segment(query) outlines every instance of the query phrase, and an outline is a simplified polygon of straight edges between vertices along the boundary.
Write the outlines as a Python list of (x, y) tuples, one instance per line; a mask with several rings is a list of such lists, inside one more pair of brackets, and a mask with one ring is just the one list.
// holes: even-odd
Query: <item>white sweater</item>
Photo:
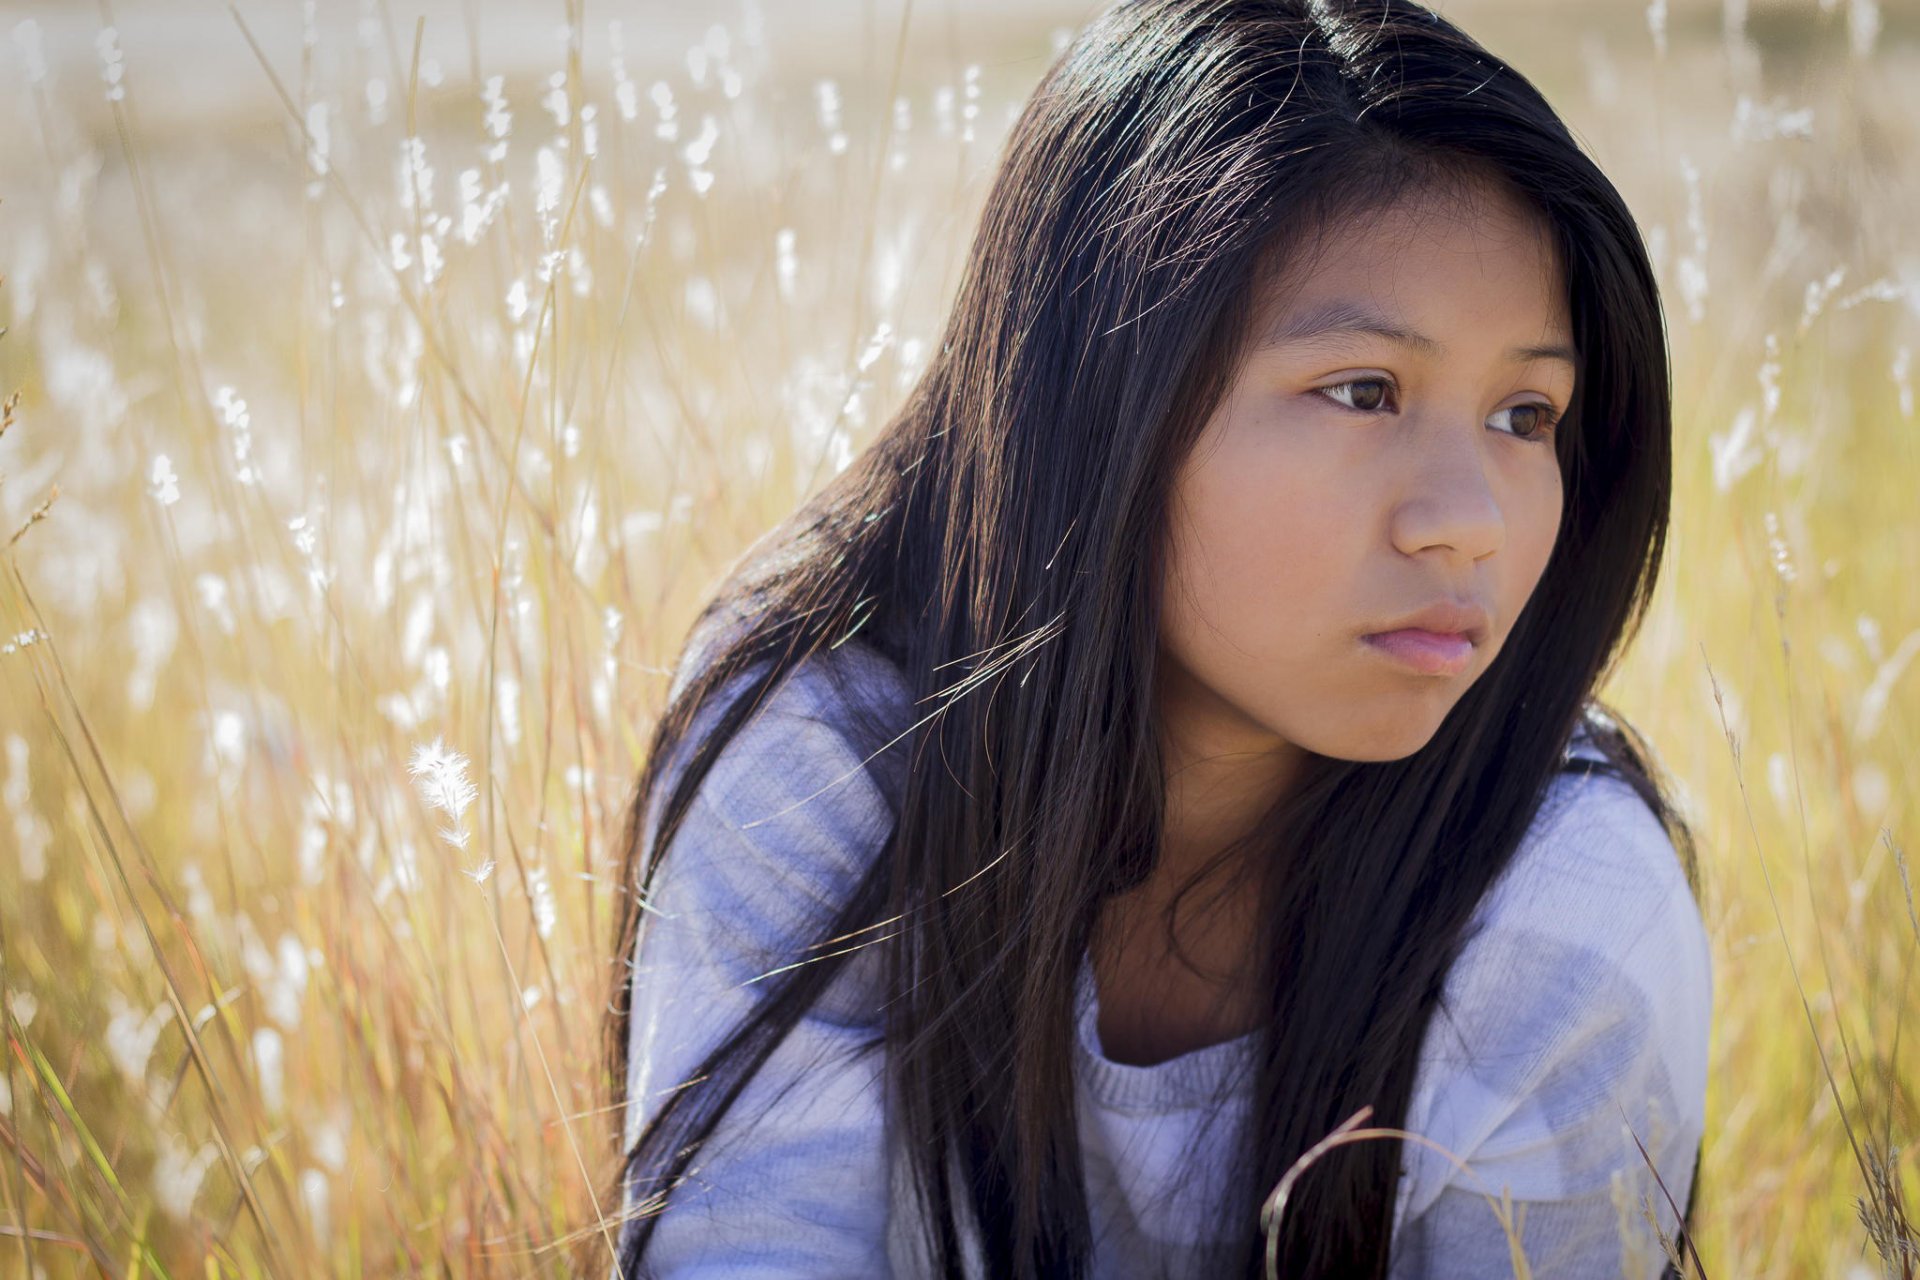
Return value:
[[(1671, 1237), (1677, 1217), (1657, 1190), (1629, 1131), (1639, 1135), (1683, 1211), (1703, 1130), (1712, 981), (1708, 937), (1672, 845), (1655, 817), (1624, 782), (1600, 775), (1559, 776), (1510, 867), (1484, 897), (1425, 1037), (1405, 1127), (1462, 1157), (1476, 1178), (1422, 1142), (1404, 1141), (1392, 1236), (1393, 1280), (1514, 1275), (1506, 1240), (1483, 1192), (1511, 1192), (1531, 1273), (1542, 1280), (1658, 1277), (1667, 1260), (1640, 1206), (1647, 1196)], [(660, 871), (635, 953), (626, 1134), (630, 1146), (643, 1120), (765, 991), (749, 980), (800, 957), (808, 935), (847, 894), (888, 833), (892, 814), (880, 781), (837, 725), (844, 707), (817, 663), (785, 680), (716, 760)], [(647, 1273), (665, 1280), (918, 1276), (929, 1270), (909, 1222), (905, 1158), (890, 1140), (883, 1054), (851, 1052), (878, 1033), (866, 957), (860, 954), (775, 1052), (727, 1116), (665, 1211), (648, 1252)], [(1208, 1276), (1228, 1140), (1249, 1102), (1234, 1069), (1255, 1044), (1250, 1035), (1145, 1067), (1110, 1061), (1098, 1042), (1093, 974), (1083, 955), (1077, 986), (1077, 1111), (1099, 1278)], [(872, 650), (851, 641), (830, 656), (861, 687), (897, 697), (899, 674)], [(710, 701), (688, 742), (720, 709)]]

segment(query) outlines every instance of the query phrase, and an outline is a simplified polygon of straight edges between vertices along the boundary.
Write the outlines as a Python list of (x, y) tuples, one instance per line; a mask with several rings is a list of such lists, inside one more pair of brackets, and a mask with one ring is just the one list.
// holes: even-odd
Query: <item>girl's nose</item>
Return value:
[(1485, 426), (1463, 431), (1454, 423), (1430, 422), (1415, 428), (1414, 434), (1425, 439), (1408, 459), (1409, 471), (1402, 498), (1392, 520), (1392, 537), (1398, 549), (1408, 556), (1441, 547), (1466, 562), (1478, 561), (1502, 548), (1507, 528), (1500, 502), (1488, 475), (1484, 443), (1476, 432), (1486, 432)]

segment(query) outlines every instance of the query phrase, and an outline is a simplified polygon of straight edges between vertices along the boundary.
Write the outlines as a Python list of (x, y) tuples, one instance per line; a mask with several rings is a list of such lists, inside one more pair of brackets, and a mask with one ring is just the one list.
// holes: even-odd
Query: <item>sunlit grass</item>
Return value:
[[(408, 13), (335, 33), (242, 11), (206, 64), (175, 65), (66, 16), (10, 24), (0, 174), (0, 394), (19, 389), (0, 446), (0, 979), (8, 1019), (0, 1118), (0, 1272), (567, 1273), (602, 1265), (614, 1118), (600, 1112), (597, 1048), (620, 809), (685, 622), (728, 561), (871, 437), (925, 361), (1006, 124), (1081, 7), (964, 24), (923, 5), (904, 44), (893, 13), (825, 62), (728, 6), (688, 47), (594, 12), (566, 38), (499, 68), (434, 56)], [(1916, 926), (1910, 873), (1920, 648), (1920, 434), (1912, 391), (1920, 51), (1911, 17), (1809, 0), (1753, 7), (1741, 35), (1719, 7), (1452, 6), (1449, 13), (1536, 76), (1642, 217), (1667, 291), (1678, 412), (1674, 532), (1656, 611), (1611, 688), (1678, 782), (1701, 839), (1718, 990), (1709, 1119), (1696, 1230), (1709, 1276), (1915, 1275), (1914, 1205)], [(217, 65), (248, 107), (180, 106), (178, 88)]]

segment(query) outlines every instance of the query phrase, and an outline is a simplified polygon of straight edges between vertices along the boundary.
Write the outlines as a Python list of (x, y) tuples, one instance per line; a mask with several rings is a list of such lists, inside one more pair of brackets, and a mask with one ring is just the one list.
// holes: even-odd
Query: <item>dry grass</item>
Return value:
[[(1006, 124), (1082, 4), (970, 24), (927, 4), (896, 61), (897, 11), (846, 21), (840, 43), (725, 14), (669, 46), (632, 15), (617, 64), (602, 13), (493, 73), (458, 25), (440, 62), (408, 14), (369, 5), (370, 22), (315, 33), (220, 14), (225, 43), (180, 60), (93, 37), (106, 20), (52, 9), (10, 32), (0, 167), (0, 390), (20, 390), (0, 445), (0, 978), (8, 1017), (0, 1102), (0, 1273), (566, 1273), (598, 1264), (612, 1118), (592, 1110), (618, 812), (681, 630), (717, 569), (869, 437), (923, 362)], [(1611, 691), (1658, 745), (1701, 833), (1718, 992), (1698, 1245), (1710, 1276), (1916, 1275), (1914, 1208), (1916, 925), (1910, 880), (1920, 649), (1920, 444), (1912, 372), (1920, 59), (1914, 16), (1853, 2), (1753, 4), (1744, 35), (1724, 36), (1722, 8), (1673, 4), (1658, 41), (1642, 7), (1452, 5), (1449, 12), (1535, 75), (1626, 193), (1654, 241), (1668, 298), (1679, 404), (1676, 527), (1657, 612)]]

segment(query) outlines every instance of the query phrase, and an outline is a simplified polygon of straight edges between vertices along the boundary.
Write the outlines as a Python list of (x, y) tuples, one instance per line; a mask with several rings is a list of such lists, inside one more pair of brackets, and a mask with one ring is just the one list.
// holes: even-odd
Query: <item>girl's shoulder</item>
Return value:
[[(1519, 908), (1519, 896), (1551, 892), (1553, 886), (1573, 886), (1608, 897), (1617, 906), (1651, 907), (1657, 903), (1683, 907), (1697, 918), (1698, 910), (1686, 867), (1669, 830), (1603, 740), (1619, 733), (1602, 714), (1595, 712), (1579, 721), (1559, 770), (1551, 779), (1506, 876), (1496, 884), (1490, 907)], [(1632, 903), (1613, 899), (1622, 893), (1637, 900)]]
[[(830, 803), (845, 804), (865, 792), (853, 756), (884, 774), (900, 753), (883, 749), (905, 730), (913, 703), (904, 676), (890, 659), (856, 635), (808, 654), (762, 694), (758, 705), (723, 747), (700, 791), (718, 800), (741, 789), (764, 800), (799, 798), (772, 794), (793, 790), (830, 764), (849, 774)], [(676, 701), (719, 655), (758, 622), (757, 617), (734, 600), (722, 598), (712, 603), (691, 627), (670, 682), (669, 701)], [(731, 707), (758, 684), (774, 660), (762, 658), (731, 674), (703, 698), (663, 773), (670, 783)]]
[[(1670, 1190), (1682, 1197), (1703, 1130), (1714, 977), (1708, 933), (1676, 846), (1663, 823), (1631, 783), (1604, 768), (1574, 768), (1555, 776), (1511, 862), (1477, 907), (1427, 1033), (1407, 1126), (1469, 1162), (1478, 1178), (1464, 1180), (1448, 1158), (1420, 1145), (1407, 1152), (1408, 1184), (1396, 1209), (1396, 1226), (1428, 1209), (1449, 1183), (1498, 1194), (1504, 1184), (1521, 1199), (1569, 1202), (1605, 1196), (1622, 1176), (1638, 1187), (1645, 1173), (1635, 1140), (1646, 1144)], [(1568, 761), (1605, 761), (1590, 735), (1577, 734)]]
[[(810, 655), (767, 688), (714, 756), (697, 786), (648, 894), (654, 957), (699, 953), (730, 984), (745, 984), (805, 957), (821, 931), (854, 894), (892, 833), (899, 753), (870, 744), (895, 715), (903, 686), (897, 667), (874, 649), (852, 642)], [(765, 659), (729, 676), (701, 702), (656, 785), (644, 840), (651, 860), (659, 806), (726, 709), (757, 687), (771, 660)], [(878, 951), (851, 966), (815, 1009), (816, 1016), (850, 1024), (875, 1020)]]
[[(899, 671), (885, 656), (855, 640), (811, 654), (776, 683), (717, 758), (715, 796), (744, 822), (762, 823), (799, 805), (822, 801), (829, 807), (894, 811), (903, 776), (905, 754), (902, 744), (911, 704)], [(746, 812), (755, 801), (764, 812)]]
[[(1710, 978), (1709, 946), (1701, 910), (1675, 840), (1642, 793), (1617, 770), (1594, 729), (1584, 720), (1569, 746), (1563, 769), (1553, 777), (1509, 866), (1484, 896), (1468, 933), (1470, 946), (1529, 954), (1533, 964), (1552, 951), (1570, 983), (1603, 969), (1667, 996), (1704, 997)], [(1676, 992), (1676, 986), (1691, 983), (1700, 990)]]
[[(783, 946), (788, 933), (804, 932), (804, 918), (828, 912), (852, 891), (890, 832), (906, 762), (901, 744), (912, 704), (899, 668), (877, 650), (853, 639), (810, 654), (765, 690), (716, 753), (697, 786), (667, 862), (678, 892), (702, 896), (715, 911), (735, 910), (758, 919), (767, 947)], [(657, 809), (727, 711), (759, 686), (772, 660), (765, 657), (728, 676), (700, 702), (661, 773), (650, 803)], [(690, 679), (691, 665), (712, 655), (695, 632), (674, 682), (676, 695)]]

